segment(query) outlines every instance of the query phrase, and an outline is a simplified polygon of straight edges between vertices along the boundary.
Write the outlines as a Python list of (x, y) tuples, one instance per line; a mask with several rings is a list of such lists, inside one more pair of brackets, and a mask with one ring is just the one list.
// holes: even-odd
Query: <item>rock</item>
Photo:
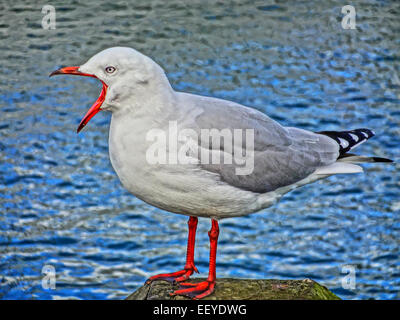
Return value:
[[(286, 280), (264, 279), (256, 280), (246, 279), (218, 278), (214, 293), (203, 300), (341, 300), (325, 287), (310, 279), (300, 280)], [(146, 284), (127, 297), (126, 300), (184, 300), (189, 298), (178, 296), (170, 296), (170, 293), (179, 288), (178, 284), (174, 284), (162, 280), (158, 281), (154, 281), (148, 285)], [(194, 278), (189, 281), (195, 283), (206, 279)]]

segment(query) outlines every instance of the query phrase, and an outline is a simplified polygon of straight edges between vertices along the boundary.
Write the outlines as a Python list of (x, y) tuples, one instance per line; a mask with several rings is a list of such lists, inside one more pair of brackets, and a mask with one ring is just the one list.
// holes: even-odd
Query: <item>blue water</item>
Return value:
[[(0, 113), (0, 299), (122, 299), (139, 287), (152, 274), (179, 270), (184, 264), (187, 218), (161, 211), (142, 202), (124, 190), (113, 171), (108, 158), (108, 113), (98, 114), (78, 136), (75, 132), (80, 119), (99, 94), (101, 86), (96, 80), (71, 77), (48, 78), (49, 73), (62, 65), (79, 65), (101, 49), (116, 45), (131, 46), (150, 56), (164, 67), (175, 89), (232, 100), (261, 110), (283, 124), (316, 131), (366, 127), (374, 130), (378, 135), (358, 148), (359, 153), (399, 159), (400, 109), (399, 51), (400, 47), (400, 3), (393, 1), (357, 1), (357, 30), (342, 30), (340, 21), (342, 1), (226, 1), (114, 1), (112, 5), (94, 1), (52, 2), (56, 9), (56, 30), (44, 30), (41, 25), (43, 15), (37, 2), (15, 1), (10, 5), (0, 4)], [(222, 277), (298, 279), (311, 278), (326, 286), (345, 299), (400, 299), (400, 230), (399, 165), (365, 165), (365, 174), (335, 176), (291, 192), (276, 206), (250, 216), (222, 221), (217, 262), (217, 276)], [(198, 227), (196, 261), (202, 276), (207, 274), (209, 221), (201, 219)], [(42, 288), (42, 268), (47, 265), (53, 266), (56, 273), (56, 289)], [(342, 267), (351, 264), (356, 272), (356, 289), (344, 289)]]

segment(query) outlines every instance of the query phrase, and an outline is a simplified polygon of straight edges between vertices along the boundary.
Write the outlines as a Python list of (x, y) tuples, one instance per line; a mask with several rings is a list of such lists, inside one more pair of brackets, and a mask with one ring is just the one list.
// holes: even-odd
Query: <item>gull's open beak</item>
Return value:
[[(107, 86), (104, 82), (99, 79), (102, 82), (103, 86), (100, 95), (96, 101), (88, 111), (81, 121), (78, 127), (77, 131), (78, 133), (83, 129), (93, 116), (101, 110), (101, 106), (105, 99), (106, 94), (107, 90)], [(77, 66), (73, 66), (75, 67), (67, 67), (61, 68), (53, 72), (49, 75), (50, 77), (54, 75), (67, 74), (84, 76), (93, 77), (97, 79), (98, 79), (95, 75), (91, 74), (84, 73), (79, 71), (79, 67)]]

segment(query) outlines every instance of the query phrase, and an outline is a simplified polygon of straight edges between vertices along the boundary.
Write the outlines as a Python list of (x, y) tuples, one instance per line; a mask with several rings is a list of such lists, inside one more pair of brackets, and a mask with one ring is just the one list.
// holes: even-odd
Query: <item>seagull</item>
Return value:
[[(360, 163), (394, 161), (384, 158), (357, 155), (349, 152), (373, 136), (375, 132), (364, 128), (342, 131), (320, 131), (314, 132), (292, 127), (284, 127), (263, 113), (249, 107), (227, 100), (175, 91), (172, 87), (162, 67), (150, 58), (131, 48), (125, 47), (112, 47), (99, 52), (82, 65), (61, 68), (53, 72), (49, 76), (66, 74), (93, 77), (102, 82), (102, 89), (99, 97), (80, 122), (77, 132), (81, 131), (93, 116), (101, 110), (110, 111), (112, 115), (109, 132), (109, 154), (111, 163), (123, 186), (136, 197), (153, 206), (174, 213), (189, 216), (186, 264), (182, 270), (150, 276), (146, 283), (158, 280), (165, 280), (179, 284), (179, 288), (170, 295), (181, 295), (196, 299), (204, 298), (214, 291), (216, 283), (216, 260), (219, 231), (218, 220), (247, 215), (272, 206), (285, 194), (296, 188), (336, 174), (358, 173), (363, 171)], [(206, 280), (196, 283), (186, 282), (193, 273), (198, 271), (194, 263), (195, 241), (198, 217), (211, 218), (211, 228), (209, 232), (210, 249), (209, 272)]]

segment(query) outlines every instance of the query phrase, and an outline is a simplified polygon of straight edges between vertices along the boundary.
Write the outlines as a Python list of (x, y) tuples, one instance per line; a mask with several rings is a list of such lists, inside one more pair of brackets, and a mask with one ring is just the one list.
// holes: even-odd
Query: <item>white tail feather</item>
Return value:
[(343, 162), (335, 162), (335, 163), (325, 166), (318, 168), (313, 174), (322, 175), (345, 174), (348, 173), (358, 173), (363, 172), (363, 168), (357, 165), (351, 163)]

